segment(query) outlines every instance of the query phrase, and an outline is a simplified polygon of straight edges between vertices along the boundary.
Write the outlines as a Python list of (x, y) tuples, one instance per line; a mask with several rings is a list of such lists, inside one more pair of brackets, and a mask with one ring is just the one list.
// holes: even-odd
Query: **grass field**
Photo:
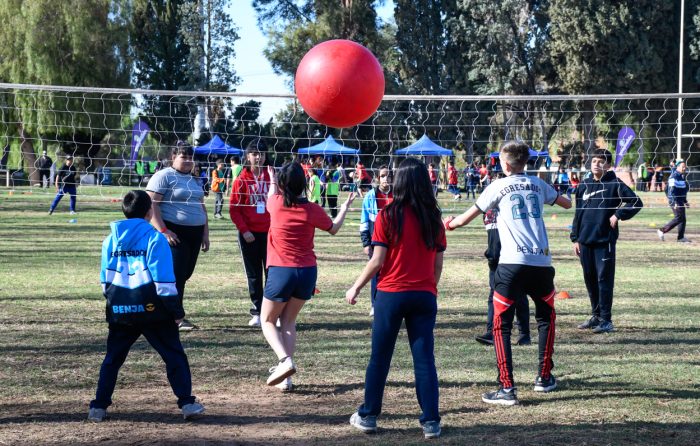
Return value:
[[(122, 218), (119, 207), (106, 192), (82, 188), (74, 224), (64, 202), (52, 217), (46, 214), (52, 194), (0, 190), (0, 406), (0, 444), (356, 444), (422, 444), (410, 355), (404, 331), (400, 336), (391, 369), (379, 434), (369, 438), (348, 425), (348, 418), (362, 400), (364, 373), (369, 355), (371, 323), (367, 290), (358, 306), (350, 307), (341, 299), (365, 262), (358, 238), (358, 213), (353, 213), (338, 236), (317, 235), (320, 293), (302, 312), (299, 322), (298, 374), (294, 377), (297, 391), (284, 395), (265, 386), (266, 370), (276, 361), (258, 329), (247, 328), (249, 300), (234, 227), (228, 219), (211, 221), (212, 249), (201, 257), (186, 292), (185, 307), (189, 318), (203, 329), (182, 335), (192, 368), (194, 392), (207, 407), (207, 416), (190, 424), (181, 420), (159, 356), (141, 339), (123, 367), (107, 423), (94, 424), (84, 421), (94, 390), (105, 347), (104, 301), (99, 286), (100, 242), (108, 234), (108, 221)], [(573, 211), (546, 209), (558, 289), (568, 290), (574, 299), (557, 302), (557, 337), (554, 374), (560, 379), (559, 391), (538, 395), (531, 390), (536, 373), (537, 346), (514, 347), (515, 376), (522, 405), (506, 409), (482, 404), (479, 394), (495, 387), (495, 356), (492, 349), (476, 344), (472, 338), (484, 330), (488, 271), (483, 255), (487, 238), (480, 222), (449, 234), (435, 336), (444, 429), (439, 444), (525, 444), (540, 445), (697, 444), (700, 425), (700, 211), (689, 209), (688, 237), (696, 241), (691, 246), (657, 240), (653, 225), (661, 226), (671, 214), (661, 194), (641, 194), (648, 207), (632, 221), (623, 223), (618, 252), (616, 293), (613, 316), (618, 332), (596, 336), (574, 329), (588, 315), (589, 305), (579, 265), (567, 237)], [(444, 206), (453, 213), (467, 204), (453, 205), (445, 196)], [(700, 205), (700, 195), (693, 195), (690, 203)]]

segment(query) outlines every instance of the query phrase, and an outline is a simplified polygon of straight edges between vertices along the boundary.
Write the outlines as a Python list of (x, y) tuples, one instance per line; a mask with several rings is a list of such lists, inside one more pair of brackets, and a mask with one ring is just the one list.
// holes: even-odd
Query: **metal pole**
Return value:
[[(680, 30), (679, 49), (679, 63), (678, 86), (678, 93), (683, 94), (683, 70), (684, 48), (684, 22), (685, 0), (681, 0)], [(682, 104), (683, 100), (679, 96), (678, 101), (677, 128), (677, 159), (681, 159), (682, 121)]]

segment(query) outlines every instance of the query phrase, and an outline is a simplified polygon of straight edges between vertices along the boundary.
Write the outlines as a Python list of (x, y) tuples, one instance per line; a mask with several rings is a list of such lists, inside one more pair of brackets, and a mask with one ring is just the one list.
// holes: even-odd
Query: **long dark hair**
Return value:
[(436, 249), (442, 226), (441, 213), (426, 166), (422, 161), (414, 158), (407, 158), (400, 164), (398, 169), (394, 171), (393, 192), (393, 201), (381, 211), (386, 213), (387, 229), (393, 243), (401, 239), (404, 217), (404, 208), (410, 207), (418, 220), (422, 237), (428, 249)]
[(291, 207), (301, 202), (299, 196), (306, 190), (306, 178), (302, 167), (298, 162), (294, 161), (284, 164), (280, 169), (277, 176), (278, 178), (278, 186), (284, 198), (284, 207)]

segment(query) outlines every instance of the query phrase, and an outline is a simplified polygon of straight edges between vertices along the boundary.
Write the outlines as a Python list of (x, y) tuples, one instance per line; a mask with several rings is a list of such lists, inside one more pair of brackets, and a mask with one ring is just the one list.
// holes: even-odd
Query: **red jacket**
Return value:
[(448, 184), (453, 185), (457, 185), (458, 183), (458, 173), (455, 167), (451, 166), (449, 166), (448, 171), (449, 181), (448, 179)]
[(264, 169), (257, 179), (249, 168), (244, 168), (239, 175), (234, 181), (231, 189), (229, 214), (232, 221), (238, 229), (240, 233), (251, 232), (268, 232), (270, 225), (270, 215), (265, 208), (264, 213), (258, 213), (258, 201), (266, 202), (269, 188), (270, 179), (266, 170)]

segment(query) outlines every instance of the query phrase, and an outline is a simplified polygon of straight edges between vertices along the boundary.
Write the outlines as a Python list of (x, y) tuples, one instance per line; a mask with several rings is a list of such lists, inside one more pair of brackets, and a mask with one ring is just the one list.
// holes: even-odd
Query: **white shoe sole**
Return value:
[(274, 386), (282, 392), (284, 393), (286, 392), (290, 392), (292, 391), (294, 387), (292, 381), (291, 383), (291, 379), (288, 378)]
[(350, 419), (350, 425), (359, 430), (365, 433), (369, 434), (373, 434), (377, 432), (377, 428), (375, 426), (374, 428), (363, 426), (360, 424), (355, 423), (355, 415), (352, 415)]
[(274, 386), (281, 383), (287, 378), (291, 376), (296, 373), (296, 368), (293, 366), (282, 370), (278, 372), (277, 369), (267, 380), (267, 386)]
[(191, 420), (195, 419), (203, 414), (204, 414), (205, 410), (203, 408), (202, 410), (192, 413), (186, 414), (188, 415), (183, 414), (183, 419), (186, 420)]
[(518, 400), (491, 400), (486, 398), (482, 396), (482, 400), (484, 403), (496, 405), (511, 406), (517, 405), (519, 404)]
[(557, 388), (557, 384), (556, 383), (552, 385), (547, 387), (539, 386), (534, 386), (533, 391), (538, 392), (547, 393), (556, 389)]

